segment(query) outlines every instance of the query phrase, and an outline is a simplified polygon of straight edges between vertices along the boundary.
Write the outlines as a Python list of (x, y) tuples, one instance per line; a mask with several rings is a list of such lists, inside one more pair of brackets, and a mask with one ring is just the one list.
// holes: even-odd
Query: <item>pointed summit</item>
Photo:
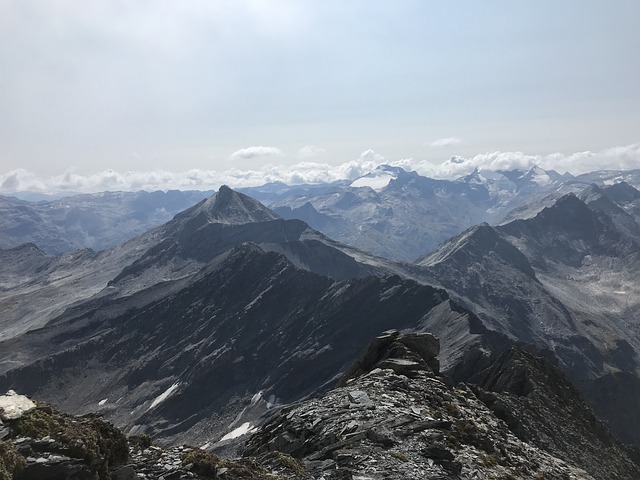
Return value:
[(604, 194), (603, 190), (597, 185), (592, 183), (584, 190), (579, 194), (578, 198), (584, 202), (584, 203), (589, 204), (590, 202), (599, 200)]
[(596, 213), (574, 194), (570, 193), (561, 197), (552, 205), (541, 210), (535, 217), (525, 220), (516, 220), (500, 227), (500, 230), (519, 238), (524, 235), (534, 239), (553, 238), (559, 236), (583, 240), (590, 244), (595, 244), (604, 226), (598, 219)]
[(468, 229), (457, 236), (453, 237), (442, 244), (434, 251), (416, 262), (420, 265), (429, 267), (447, 263), (458, 264), (463, 270), (475, 263), (483, 262), (487, 258), (498, 259), (502, 263), (511, 265), (531, 277), (535, 277), (535, 273), (524, 255), (513, 245), (501, 237), (499, 233), (486, 222)]
[(635, 188), (624, 181), (622, 181), (604, 189), (604, 194), (608, 197), (613, 201), (617, 203), (627, 203), (632, 202), (640, 198), (640, 192)]
[(216, 224), (239, 225), (250, 223), (270, 221), (281, 218), (255, 199), (233, 190), (224, 184), (218, 191), (208, 198), (179, 214), (168, 225), (174, 228), (182, 229), (188, 226), (190, 229), (197, 228), (207, 224)]
[(223, 184), (216, 193), (197, 206), (198, 210), (195, 214), (205, 213), (210, 223), (241, 224), (274, 220), (278, 219), (278, 216), (259, 202), (241, 193), (235, 191)]

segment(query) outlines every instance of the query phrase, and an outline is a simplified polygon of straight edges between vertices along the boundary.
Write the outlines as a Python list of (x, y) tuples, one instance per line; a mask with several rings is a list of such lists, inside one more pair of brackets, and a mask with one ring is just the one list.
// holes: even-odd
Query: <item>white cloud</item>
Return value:
[(325, 149), (314, 146), (305, 146), (300, 149), (298, 153), (299, 153), (299, 156), (303, 158), (307, 158), (314, 157), (320, 154), (325, 152)]
[(633, 144), (626, 146), (614, 147), (596, 152), (587, 151), (568, 154), (556, 153), (546, 155), (530, 154), (519, 152), (503, 152), (499, 151), (483, 153), (467, 158), (459, 156), (453, 156), (438, 165), (424, 160), (406, 159), (389, 162), (390, 165), (399, 166), (408, 170), (414, 170), (422, 175), (437, 178), (453, 179), (471, 173), (476, 169), (489, 171), (519, 169), (529, 169), (535, 165), (547, 170), (555, 170), (561, 173), (569, 172), (576, 175), (598, 170), (628, 170), (640, 168), (640, 144)]
[[(195, 169), (181, 172), (159, 171), (144, 172), (132, 171), (122, 173), (112, 170), (106, 170), (88, 175), (71, 172), (49, 177), (41, 177), (25, 169), (17, 169), (0, 176), (0, 193), (7, 194), (24, 191), (48, 193), (96, 192), (108, 190), (149, 190), (186, 189), (203, 190), (216, 189), (224, 183), (232, 187), (259, 186), (265, 183), (279, 181), (289, 184), (312, 183), (325, 183), (340, 180), (352, 180), (370, 172), (382, 163), (397, 166), (434, 178), (445, 178), (454, 179), (472, 172), (476, 168), (480, 170), (491, 170), (528, 169), (535, 165), (548, 169), (578, 174), (596, 170), (627, 170), (640, 168), (640, 143), (626, 146), (614, 147), (597, 152), (586, 151), (569, 154), (556, 153), (548, 155), (534, 155), (521, 152), (495, 152), (479, 154), (469, 158), (454, 156), (440, 164), (410, 158), (393, 161), (389, 161), (373, 150), (366, 150), (357, 159), (337, 165), (308, 161), (304, 161), (291, 165), (266, 165), (256, 169), (244, 170), (237, 168), (220, 172), (212, 170)], [(278, 155), (280, 151), (272, 147), (251, 147), (248, 152), (253, 155), (270, 151)]]
[(443, 138), (440, 138), (426, 144), (427, 145), (433, 147), (445, 147), (460, 144), (462, 141), (462, 139), (455, 137), (447, 137)]
[(275, 147), (261, 146), (252, 146), (246, 148), (240, 149), (234, 152), (230, 157), (237, 159), (252, 159), (262, 157), (280, 156), (284, 153), (279, 149)]

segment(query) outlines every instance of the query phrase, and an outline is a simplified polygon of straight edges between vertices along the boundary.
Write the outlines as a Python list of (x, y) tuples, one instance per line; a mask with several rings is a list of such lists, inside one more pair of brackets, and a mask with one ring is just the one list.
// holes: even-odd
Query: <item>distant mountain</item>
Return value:
[(633, 170), (605, 170), (586, 173), (575, 176), (575, 180), (585, 184), (589, 184), (594, 183), (598, 185), (610, 186), (623, 181), (631, 185), (640, 186), (640, 169), (635, 169)]
[[(244, 188), (239, 191), (257, 199), (285, 219), (300, 219), (327, 236), (357, 249), (396, 261), (412, 261), (436, 248), (440, 243), (474, 225), (485, 222), (495, 225), (527, 215), (532, 216), (567, 192), (578, 193), (594, 182), (603, 189), (626, 180), (629, 186), (640, 186), (640, 171), (595, 172), (578, 176), (547, 171), (535, 166), (528, 170), (475, 171), (456, 180), (434, 180), (394, 166), (381, 165), (376, 170), (352, 181), (344, 180), (320, 184), (287, 185), (277, 181), (257, 187)], [(25, 243), (34, 243), (47, 253), (56, 254), (89, 247), (97, 251), (113, 247), (171, 219), (173, 215), (210, 196), (212, 192), (169, 191), (165, 192), (112, 192), (77, 195), (38, 201), (25, 201), (36, 197), (24, 193), (22, 199), (0, 196), (0, 248), (6, 249)], [(637, 217), (640, 213), (638, 204), (629, 213)]]
[(11, 197), (0, 197), (0, 247), (5, 249), (17, 246), (23, 243), (34, 243), (48, 254), (57, 254), (85, 248), (90, 248), (97, 251), (113, 247), (171, 219), (175, 214), (209, 196), (210, 192), (172, 190), (165, 192), (109, 192), (94, 194), (81, 194), (48, 201), (31, 202)]
[(540, 198), (552, 192), (577, 191), (585, 186), (569, 175), (563, 175), (535, 167), (527, 171), (482, 172), (476, 171), (455, 181), (431, 179), (403, 169), (384, 165), (347, 185), (335, 184), (314, 189), (279, 185), (277, 196), (262, 187), (242, 190), (262, 201), (285, 218), (298, 218), (330, 237), (359, 249), (394, 260), (411, 261), (432, 250), (443, 241), (473, 225), (484, 222), (497, 223), (510, 211), (536, 198)]
[(606, 187), (602, 189), (605, 195), (628, 213), (633, 216), (636, 222), (640, 222), (640, 191), (623, 181)]
[[(327, 239), (300, 220), (283, 220), (255, 200), (223, 186), (216, 194), (179, 214), (169, 222), (110, 250), (49, 256), (32, 244), (0, 252), (9, 268), (1, 272), (4, 339), (0, 344), (0, 370), (6, 374), (3, 385), (36, 395), (76, 412), (101, 409), (120, 424), (135, 432), (143, 427), (163, 437), (211, 439), (204, 420), (219, 430), (246, 406), (261, 390), (279, 401), (291, 401), (319, 390), (345, 367), (372, 336), (389, 327), (420, 328), (421, 320), (440, 304), (438, 311), (449, 311), (446, 292), (389, 274), (401, 267)], [(266, 400), (255, 408), (264, 413)]]

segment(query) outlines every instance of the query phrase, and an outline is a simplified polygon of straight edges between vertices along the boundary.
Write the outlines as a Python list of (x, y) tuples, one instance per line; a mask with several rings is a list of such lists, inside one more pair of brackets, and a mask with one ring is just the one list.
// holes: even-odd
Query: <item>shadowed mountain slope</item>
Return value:
[[(618, 391), (625, 392), (613, 408), (604, 401), (604, 395), (597, 395), (595, 384), (609, 385), (608, 391), (614, 391), (617, 383), (628, 374), (637, 383), (640, 373), (640, 292), (637, 281), (640, 264), (640, 249), (633, 234), (638, 227), (630, 216), (604, 196), (598, 187), (590, 187), (583, 195), (588, 205), (572, 194), (566, 195), (531, 218), (521, 219), (493, 228), (487, 225), (475, 227), (446, 242), (437, 250), (418, 262), (426, 271), (423, 278), (446, 289), (456, 301), (477, 314), (480, 325), (476, 330), (487, 328), (516, 340), (553, 350), (560, 360), (560, 366), (577, 383), (599, 413), (609, 420), (618, 436), (628, 441), (639, 441), (633, 422), (624, 423), (619, 412), (637, 401), (632, 384), (627, 390), (621, 384)], [(460, 372), (461, 363), (447, 362)], [(468, 360), (470, 353), (457, 356)], [(459, 345), (456, 351), (463, 352), (464, 348)]]
[[(162, 284), (129, 297), (100, 304), (98, 309), (76, 308), (43, 328), (0, 346), (3, 357), (17, 351), (32, 358), (28, 366), (7, 372), (0, 383), (2, 388), (12, 388), (46, 400), (73, 412), (101, 411), (129, 431), (143, 431), (172, 440), (219, 440), (227, 425), (255, 421), (270, 403), (289, 402), (324, 388), (348, 365), (376, 332), (390, 328), (416, 328), (435, 307), (447, 301), (446, 292), (395, 277), (382, 278), (370, 277), (340, 282), (294, 267), (284, 256), (249, 245), (241, 245), (215, 259), (195, 276)], [(59, 347), (55, 354), (46, 351), (52, 344)], [(266, 400), (251, 403), (255, 395)]]

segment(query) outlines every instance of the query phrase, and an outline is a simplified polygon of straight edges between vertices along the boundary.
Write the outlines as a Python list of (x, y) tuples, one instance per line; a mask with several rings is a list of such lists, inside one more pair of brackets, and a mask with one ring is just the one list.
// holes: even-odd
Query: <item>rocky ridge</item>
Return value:
[[(484, 387), (461, 384), (455, 385), (431, 369), (424, 353), (436, 353), (432, 335), (414, 335), (405, 337), (397, 332), (386, 332), (372, 343), (340, 386), (321, 397), (286, 407), (249, 440), (245, 454), (261, 458), (276, 451), (288, 454), (305, 465), (306, 478), (347, 479), (407, 478), (412, 479), (481, 479), (498, 478), (583, 479), (638, 478), (640, 469), (630, 458), (627, 451), (606, 431), (562, 374), (554, 367), (540, 359), (516, 349), (507, 352), (487, 375)], [(521, 385), (525, 386), (516, 393), (500, 391), (498, 387)], [(554, 385), (537, 382), (546, 376)], [(430, 349), (410, 347), (414, 345), (432, 345)], [(524, 432), (537, 432), (527, 439)], [(556, 415), (570, 414), (561, 420)], [(560, 408), (559, 413), (547, 409)], [(365, 373), (362, 368), (373, 368)], [(547, 401), (546, 409), (540, 408)]]

